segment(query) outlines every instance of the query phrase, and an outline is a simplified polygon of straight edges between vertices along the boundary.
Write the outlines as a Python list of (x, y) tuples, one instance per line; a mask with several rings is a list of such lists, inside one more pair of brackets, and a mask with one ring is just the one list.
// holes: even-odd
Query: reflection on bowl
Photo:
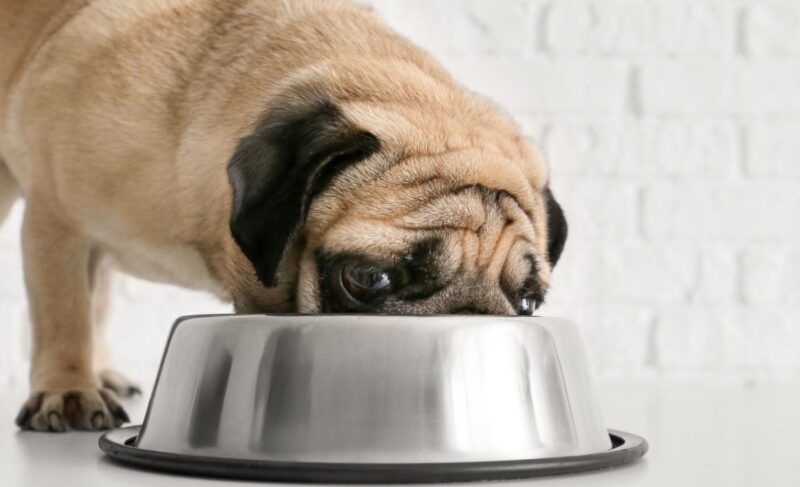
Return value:
[(259, 461), (370, 464), (494, 462), (597, 454), (613, 447), (593, 394), (581, 344), (574, 325), (556, 318), (481, 316), (254, 315), (196, 317), (180, 320), (173, 329), (145, 421), (135, 446), (143, 450), (185, 455)]

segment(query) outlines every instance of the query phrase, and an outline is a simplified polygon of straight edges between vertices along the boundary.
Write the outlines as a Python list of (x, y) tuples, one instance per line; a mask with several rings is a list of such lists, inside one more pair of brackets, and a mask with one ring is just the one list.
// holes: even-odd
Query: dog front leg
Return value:
[(17, 416), (17, 423), (21, 428), (45, 431), (63, 431), (70, 428), (89, 430), (116, 427), (129, 419), (111, 390), (102, 389), (93, 367), (93, 331), (91, 319), (90, 266), (90, 246), (76, 225), (66, 221), (44, 201), (32, 195), (27, 201), (23, 225), (23, 254), (26, 285), (33, 331), (33, 349), (30, 380), (32, 393)]
[(95, 250), (90, 257), (90, 287), (92, 294), (92, 319), (94, 330), (93, 366), (103, 387), (109, 389), (119, 396), (124, 397), (129, 397), (136, 394), (141, 394), (140, 388), (126, 376), (111, 367), (111, 358), (106, 338), (106, 329), (111, 297), (113, 268), (109, 259), (103, 255), (101, 251)]

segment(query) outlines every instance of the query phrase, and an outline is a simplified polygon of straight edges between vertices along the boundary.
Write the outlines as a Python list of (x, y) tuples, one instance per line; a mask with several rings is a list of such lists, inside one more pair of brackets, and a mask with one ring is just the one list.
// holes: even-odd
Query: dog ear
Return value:
[(545, 188), (545, 198), (548, 221), (548, 252), (550, 264), (554, 267), (560, 258), (564, 248), (568, 233), (568, 227), (562, 207), (555, 199), (549, 187)]
[(230, 229), (237, 244), (254, 266), (259, 280), (266, 286), (274, 286), (278, 279), (277, 272), (287, 250), (301, 226), (311, 200), (347, 165), (366, 158), (380, 149), (380, 143), (375, 136), (356, 127), (346, 120), (336, 105), (326, 97), (307, 94), (295, 100), (285, 100), (268, 113), (253, 134), (240, 139), (227, 170), (233, 194)]

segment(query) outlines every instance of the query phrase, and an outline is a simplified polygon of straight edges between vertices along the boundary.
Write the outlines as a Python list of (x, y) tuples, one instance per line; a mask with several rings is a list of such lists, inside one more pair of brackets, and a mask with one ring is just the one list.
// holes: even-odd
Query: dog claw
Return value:
[(104, 422), (105, 424), (103, 412), (99, 411), (94, 413), (92, 417), (92, 425), (94, 429), (99, 430), (104, 428)]
[(39, 393), (31, 396), (25, 403), (20, 410), (15, 420), (17, 426), (22, 429), (31, 429), (31, 421), (35, 413), (41, 406), (44, 394)]
[(33, 411), (29, 408), (27, 406), (23, 406), (16, 417), (15, 422), (18, 427), (22, 429), (30, 429), (30, 420), (33, 415)]
[(118, 426), (129, 421), (128, 415), (119, 404), (113, 392), (105, 389), (83, 389), (52, 392), (41, 392), (33, 394), (22, 407), (16, 419), (16, 423), (21, 429), (42, 431), (61, 432), (71, 429), (92, 430), (100, 430)]
[(104, 401), (112, 417), (114, 427), (118, 427), (122, 424), (131, 421), (124, 409), (120, 406), (111, 390), (105, 389), (101, 389), (100, 394)]
[(62, 420), (60, 415), (56, 412), (50, 412), (47, 417), (49, 425), (50, 431), (57, 432), (64, 432), (66, 428), (65, 427)]

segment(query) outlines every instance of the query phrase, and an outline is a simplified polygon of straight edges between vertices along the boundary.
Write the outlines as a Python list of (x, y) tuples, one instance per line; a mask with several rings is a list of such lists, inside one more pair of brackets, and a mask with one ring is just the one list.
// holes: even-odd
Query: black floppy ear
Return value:
[(357, 128), (347, 121), (335, 104), (324, 96), (307, 94), (294, 100), (286, 100), (268, 113), (254, 133), (241, 139), (228, 166), (228, 176), (233, 192), (233, 199), (230, 228), (235, 241), (254, 266), (259, 280), (266, 286), (274, 286), (277, 281), (277, 272), (286, 251), (302, 223), (311, 200), (340, 171), (350, 163), (367, 158), (379, 149), (380, 143), (374, 135)]
[(555, 266), (559, 259), (563, 251), (566, 241), (568, 233), (568, 227), (563, 210), (560, 205), (555, 199), (549, 187), (545, 189), (545, 199), (547, 211), (548, 223), (548, 249), (549, 259), (551, 266)]

